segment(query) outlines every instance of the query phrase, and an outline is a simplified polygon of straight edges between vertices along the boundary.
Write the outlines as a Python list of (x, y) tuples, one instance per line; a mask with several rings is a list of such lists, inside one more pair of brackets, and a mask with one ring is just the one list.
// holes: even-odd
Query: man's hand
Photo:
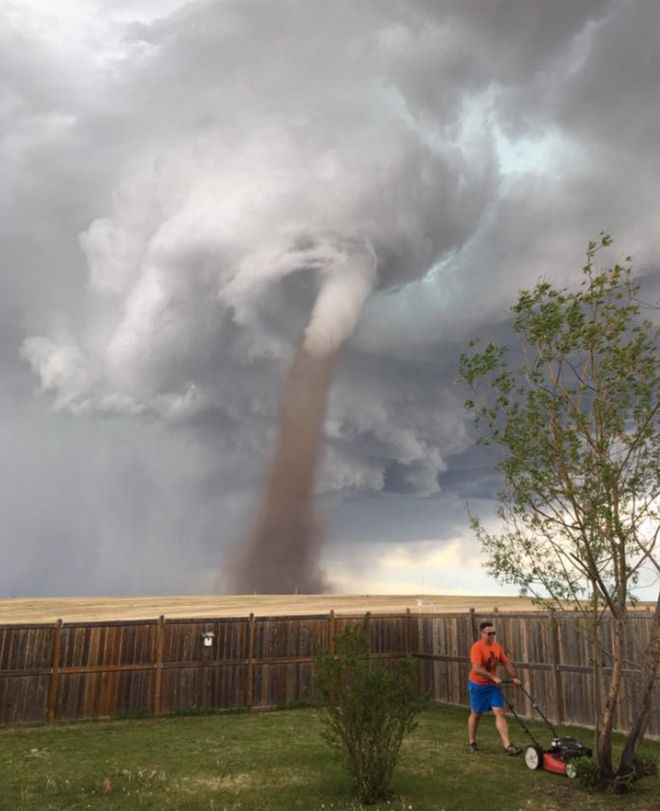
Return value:
[(513, 677), (512, 679), (512, 683), (517, 686), (521, 686), (522, 684), (521, 680), (517, 677)]
[(502, 679), (500, 678), (496, 675), (495, 674), (492, 678), (495, 685), (499, 685), (502, 683)]

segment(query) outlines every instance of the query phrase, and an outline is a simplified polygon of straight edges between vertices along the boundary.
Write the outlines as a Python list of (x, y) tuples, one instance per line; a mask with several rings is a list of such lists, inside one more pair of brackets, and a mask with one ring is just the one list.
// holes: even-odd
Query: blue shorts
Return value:
[(473, 713), (486, 713), (493, 709), (505, 707), (504, 699), (500, 690), (497, 686), (490, 684), (478, 684), (468, 679), (468, 685), (470, 701), (470, 707)]

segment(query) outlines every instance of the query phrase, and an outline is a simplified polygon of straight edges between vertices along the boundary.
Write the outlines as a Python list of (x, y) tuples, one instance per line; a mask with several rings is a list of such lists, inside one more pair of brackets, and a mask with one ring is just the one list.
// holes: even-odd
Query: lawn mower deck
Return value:
[(527, 747), (524, 752), (524, 759), (527, 766), (532, 770), (541, 769), (558, 774), (564, 774), (570, 778), (574, 778), (578, 775), (574, 760), (580, 757), (592, 757), (592, 751), (572, 737), (563, 737), (561, 738), (553, 738), (551, 745), (548, 749), (544, 749), (536, 743)]
[(507, 705), (522, 728), (532, 742), (524, 751), (525, 764), (532, 770), (543, 769), (553, 773), (565, 775), (570, 778), (574, 778), (578, 775), (575, 760), (582, 757), (592, 757), (592, 750), (570, 736), (559, 737), (554, 727), (540, 709), (531, 694), (521, 685), (520, 689), (530, 700), (534, 708), (549, 728), (552, 734), (551, 747), (543, 748), (539, 743), (509, 701), (505, 698)]

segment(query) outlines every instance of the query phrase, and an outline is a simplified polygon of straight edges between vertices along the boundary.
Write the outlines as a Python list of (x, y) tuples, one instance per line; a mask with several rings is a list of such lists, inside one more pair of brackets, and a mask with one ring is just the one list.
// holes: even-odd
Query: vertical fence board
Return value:
[(154, 685), (154, 694), (153, 711), (155, 715), (159, 715), (161, 711), (162, 681), (163, 648), (164, 642), (164, 615), (160, 615), (157, 622), (156, 631), (154, 642), (154, 660), (155, 664)]
[(255, 618), (252, 612), (249, 617), (248, 656), (246, 686), (246, 707), (251, 708), (254, 702), (254, 650), (255, 628)]
[(45, 722), (47, 718), (47, 705), (50, 681), (50, 675), (45, 675), (0, 677), (0, 725), (39, 722)]
[(59, 666), (61, 653), (61, 638), (62, 620), (58, 618), (53, 638), (50, 681), (48, 694), (47, 717), (48, 722), (51, 723), (55, 720), (56, 712), (58, 677)]

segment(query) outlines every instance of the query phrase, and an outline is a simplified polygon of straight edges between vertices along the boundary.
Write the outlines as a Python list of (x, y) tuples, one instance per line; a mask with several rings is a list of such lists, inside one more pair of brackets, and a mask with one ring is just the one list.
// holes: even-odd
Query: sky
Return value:
[(507, 590), (486, 576), (479, 547), (468, 526), (466, 505), (493, 527), (497, 483), (493, 456), (477, 446), (457, 378), (457, 358), (475, 334), (506, 341), (510, 306), (519, 290), (543, 278), (562, 285), (577, 284), (587, 242), (607, 229), (622, 257), (629, 254), (650, 298), (659, 288), (660, 60), (660, 7), (656, 0), (349, 0), (61, 0), (55, 5), (32, 0), (0, 0), (0, 238), (2, 246), (0, 317), (0, 538), (3, 549), (0, 596), (208, 594), (255, 511), (275, 444), (283, 382), (320, 290), (345, 279), (359, 301), (353, 311), (331, 296), (323, 337), (347, 334), (330, 398), (316, 502), (324, 531), (321, 561), (329, 587), (343, 593), (493, 593)]

